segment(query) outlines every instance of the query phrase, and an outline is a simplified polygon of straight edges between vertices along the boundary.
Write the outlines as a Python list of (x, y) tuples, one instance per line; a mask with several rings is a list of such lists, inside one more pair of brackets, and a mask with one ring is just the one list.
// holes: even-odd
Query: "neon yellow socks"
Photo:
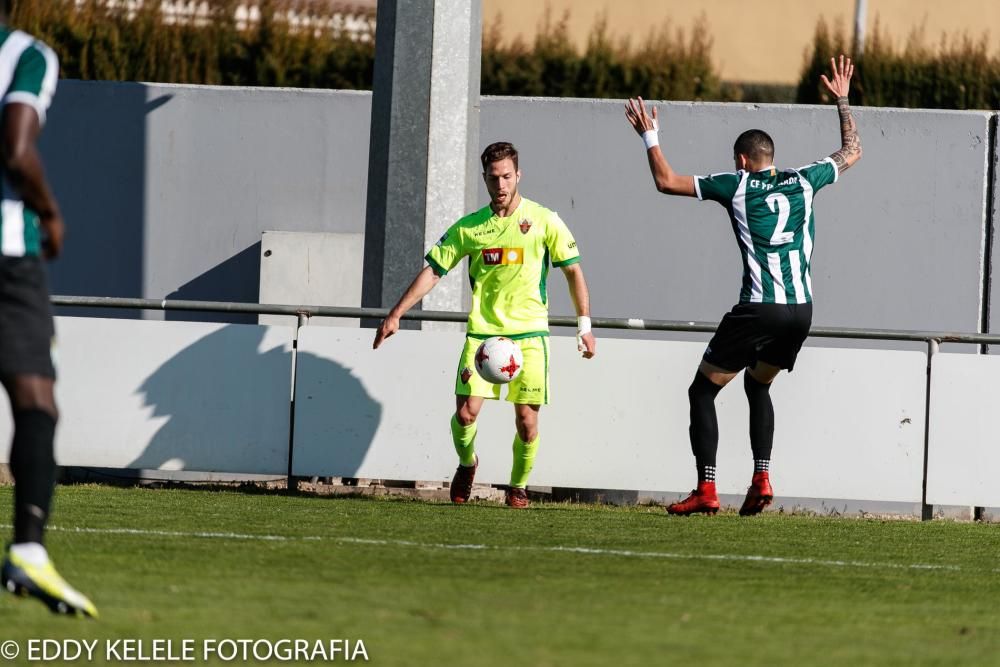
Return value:
[(539, 443), (541, 437), (536, 435), (536, 439), (529, 443), (524, 442), (516, 433), (513, 444), (513, 464), (511, 473), (510, 484), (511, 487), (525, 487), (533, 466)]
[(474, 445), (474, 441), (477, 433), (477, 423), (475, 422), (465, 427), (459, 423), (456, 415), (453, 415), (451, 422), (451, 428), (454, 446), (460, 460), (461, 465), (470, 467), (476, 464), (476, 457)]

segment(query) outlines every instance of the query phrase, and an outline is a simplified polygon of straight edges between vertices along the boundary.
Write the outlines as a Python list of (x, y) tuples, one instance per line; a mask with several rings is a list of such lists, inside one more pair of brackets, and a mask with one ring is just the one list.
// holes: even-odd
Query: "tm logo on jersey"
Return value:
[(490, 248), (482, 250), (483, 263), (488, 266), (499, 265), (520, 265), (524, 263), (524, 248)]

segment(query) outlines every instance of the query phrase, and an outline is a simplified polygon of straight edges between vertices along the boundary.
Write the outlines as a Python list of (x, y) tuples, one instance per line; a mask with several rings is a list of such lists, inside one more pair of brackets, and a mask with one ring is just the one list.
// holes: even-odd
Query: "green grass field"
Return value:
[[(103, 615), (98, 622), (55, 617), (35, 601), (0, 595), (0, 641), (49, 638), (100, 639), (96, 663), (104, 662), (103, 643), (110, 639), (194, 639), (199, 647), (206, 638), (361, 640), (372, 664), (540, 665), (1000, 665), (1000, 533), (995, 525), (937, 522), (885, 521), (779, 515), (672, 518), (655, 508), (618, 508), (539, 503), (522, 512), (487, 503), (465, 506), (404, 500), (288, 496), (230, 491), (156, 490), (77, 486), (59, 488), (48, 546), (62, 574), (94, 600)], [(0, 506), (11, 507), (11, 488), (2, 488)]]

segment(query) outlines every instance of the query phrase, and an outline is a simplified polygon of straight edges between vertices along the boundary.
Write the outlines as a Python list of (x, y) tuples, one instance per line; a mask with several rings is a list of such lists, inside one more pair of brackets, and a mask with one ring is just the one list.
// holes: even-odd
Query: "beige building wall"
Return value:
[[(506, 33), (532, 41), (549, 7), (553, 18), (560, 18), (568, 9), (570, 34), (575, 44), (582, 49), (596, 20), (603, 15), (613, 36), (631, 36), (633, 43), (644, 41), (651, 31), (670, 21), (673, 26), (688, 29), (703, 15), (713, 39), (713, 61), (723, 80), (776, 83), (796, 83), (819, 18), (824, 17), (830, 22), (840, 21), (849, 35), (853, 30), (855, 0), (769, 0), (765, 3), (733, 0), (483, 0), (483, 20), (486, 28), (501, 14)], [(977, 38), (992, 25), (1000, 31), (1000, 0), (868, 0), (867, 24), (869, 34), (878, 16), (883, 31), (896, 43), (902, 43), (914, 29), (924, 26), (930, 42), (936, 44), (942, 31), (951, 34), (966, 32)]]

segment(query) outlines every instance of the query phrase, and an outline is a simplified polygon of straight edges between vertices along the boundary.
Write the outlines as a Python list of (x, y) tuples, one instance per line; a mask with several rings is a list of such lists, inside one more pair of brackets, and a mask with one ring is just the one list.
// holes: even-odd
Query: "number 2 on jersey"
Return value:
[(786, 225), (790, 214), (790, 205), (789, 201), (785, 195), (781, 193), (772, 193), (766, 197), (765, 201), (772, 213), (778, 213), (778, 220), (774, 231), (770, 240), (770, 245), (775, 246), (783, 245), (792, 242), (794, 238), (794, 233), (783, 231)]

